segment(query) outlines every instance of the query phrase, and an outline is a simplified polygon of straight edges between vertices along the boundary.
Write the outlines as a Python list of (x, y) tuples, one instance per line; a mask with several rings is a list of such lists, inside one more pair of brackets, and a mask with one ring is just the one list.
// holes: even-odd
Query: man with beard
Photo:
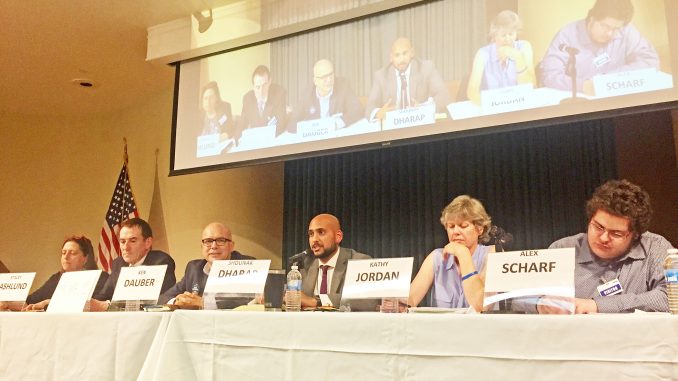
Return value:
[(309, 258), (303, 269), (300, 270), (302, 277), (302, 296), (301, 303), (302, 307), (317, 307), (322, 305), (319, 296), (323, 294), (327, 295), (335, 307), (339, 307), (342, 293), (347, 265), (349, 259), (370, 259), (371, 257), (348, 248), (338, 247), (344, 237), (338, 219), (330, 214), (319, 214), (309, 222), (308, 234), (309, 244), (313, 254), (313, 258)]
[[(550, 248), (575, 248), (575, 313), (591, 313), (632, 312), (637, 309), (647, 311), (668, 311), (668, 302), (666, 286), (663, 270), (663, 261), (671, 244), (663, 237), (648, 231), (652, 213), (649, 195), (642, 188), (625, 180), (610, 180), (597, 188), (585, 207), (589, 221), (587, 232), (564, 238), (553, 243)], [(537, 305), (538, 313), (560, 313), (565, 312), (542, 299)]]

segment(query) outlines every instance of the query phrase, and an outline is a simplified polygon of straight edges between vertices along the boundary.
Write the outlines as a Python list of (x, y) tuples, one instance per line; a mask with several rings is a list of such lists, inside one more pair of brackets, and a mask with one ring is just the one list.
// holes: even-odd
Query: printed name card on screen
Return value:
[(113, 295), (112, 301), (138, 300), (141, 301), (152, 300), (157, 301), (159, 295), (162, 287), (167, 265), (156, 265), (153, 266), (122, 267)]
[(299, 142), (304, 142), (331, 138), (335, 137), (336, 121), (336, 117), (327, 117), (311, 120), (301, 121), (297, 123), (297, 138)]
[(635, 70), (594, 76), (593, 81), (596, 98), (601, 98), (631, 94), (649, 91), (672, 88), (673, 84), (672, 76), (652, 68)]
[(28, 295), (36, 273), (32, 272), (30, 273), (8, 273), (0, 274), (0, 301), (17, 301), (24, 302)]
[(215, 156), (220, 154), (225, 149), (233, 145), (233, 139), (226, 139), (222, 141), (221, 140), (220, 134), (211, 134), (209, 135), (203, 135), (197, 137), (197, 146), (196, 157), (200, 158), (201, 157)]
[(101, 274), (101, 270), (89, 270), (87, 271), (73, 271), (63, 273), (56, 288), (47, 308), (46, 312), (82, 312), (87, 302), (91, 297)]
[(431, 100), (417, 106), (408, 108), (395, 110), (387, 112), (382, 125), (383, 130), (390, 130), (431, 124), (435, 123), (435, 118), (436, 104)]
[(263, 292), (271, 260), (220, 260), (218, 261), (213, 261), (208, 279), (205, 288), (205, 294), (227, 293), (230, 294), (259, 294)]
[(349, 260), (347, 267), (342, 295), (342, 299), (362, 299), (387, 297), (404, 298), (408, 298), (412, 271), (413, 261), (413, 257), (408, 257), (404, 258), (390, 258), (355, 260)]
[(522, 84), (524, 85), (511, 86), (497, 89), (485, 90), (481, 92), (481, 103), (483, 114), (487, 115), (522, 110), (537, 107), (538, 100), (534, 91), (532, 84)]
[(492, 253), (487, 256), (484, 307), (499, 301), (520, 297), (545, 296), (568, 298), (574, 298), (574, 282), (575, 252), (574, 248), (532, 250)]

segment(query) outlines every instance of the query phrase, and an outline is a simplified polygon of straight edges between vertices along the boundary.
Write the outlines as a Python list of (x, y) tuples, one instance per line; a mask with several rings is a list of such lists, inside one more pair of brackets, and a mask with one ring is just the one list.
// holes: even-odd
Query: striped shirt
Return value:
[[(617, 259), (609, 262), (604, 262), (600, 260), (592, 253), (585, 233), (563, 238), (551, 244), (550, 248), (561, 248), (574, 247), (576, 255), (575, 280), (575, 294), (576, 298), (592, 299), (596, 302), (598, 311), (603, 313), (618, 312), (632, 312), (636, 310), (668, 312), (668, 300), (663, 269), (663, 261), (672, 245), (663, 237), (653, 233), (647, 232), (642, 234), (640, 240), (632, 245), (629, 251)], [(623, 289), (621, 294), (606, 296), (600, 296), (597, 290), (597, 286), (614, 279), (618, 279)]]

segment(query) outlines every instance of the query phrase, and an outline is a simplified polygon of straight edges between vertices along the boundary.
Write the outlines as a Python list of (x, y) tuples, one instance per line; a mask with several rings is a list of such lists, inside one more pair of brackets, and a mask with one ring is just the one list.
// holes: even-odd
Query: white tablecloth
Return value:
[(154, 364), (152, 355), (159, 353), (159, 346), (164, 338), (165, 330), (172, 315), (165, 313), (81, 313), (67, 314), (24, 312), (1, 312), (0, 317), (0, 380), (125, 380), (136, 380), (145, 364)]
[(553, 316), (523, 315), (397, 314), (361, 313), (297, 313), (206, 311), (174, 311), (156, 361), (148, 367), (144, 377), (157, 380), (309, 380), (313, 379), (366, 380), (574, 380), (678, 380), (678, 317), (665, 314), (640, 314)]

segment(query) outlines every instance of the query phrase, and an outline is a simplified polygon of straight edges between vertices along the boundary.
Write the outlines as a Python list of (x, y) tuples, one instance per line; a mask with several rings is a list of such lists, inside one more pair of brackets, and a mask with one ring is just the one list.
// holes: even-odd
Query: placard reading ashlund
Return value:
[(101, 270), (88, 270), (86, 271), (71, 271), (63, 273), (56, 288), (47, 308), (46, 312), (82, 312), (87, 301), (92, 295), (101, 274)]
[(349, 260), (346, 271), (345, 282), (342, 293), (342, 299), (359, 299), (389, 297), (408, 297), (413, 263), (413, 257), (405, 258), (390, 258), (355, 260)]
[(167, 265), (156, 265), (153, 266), (122, 267), (113, 295), (112, 301), (139, 300), (157, 300), (160, 293), (166, 270)]
[(503, 300), (519, 297), (547, 295), (574, 298), (574, 286), (575, 248), (570, 248), (556, 249), (530, 250), (495, 253), (488, 254), (486, 270), (484, 306)]
[(212, 262), (210, 273), (205, 288), (205, 294), (219, 293), (240, 294), (258, 294), (263, 292), (271, 260), (219, 260)]
[(22, 302), (26, 300), (36, 273), (32, 272), (30, 273), (8, 273), (0, 274), (0, 301), (20, 301)]

